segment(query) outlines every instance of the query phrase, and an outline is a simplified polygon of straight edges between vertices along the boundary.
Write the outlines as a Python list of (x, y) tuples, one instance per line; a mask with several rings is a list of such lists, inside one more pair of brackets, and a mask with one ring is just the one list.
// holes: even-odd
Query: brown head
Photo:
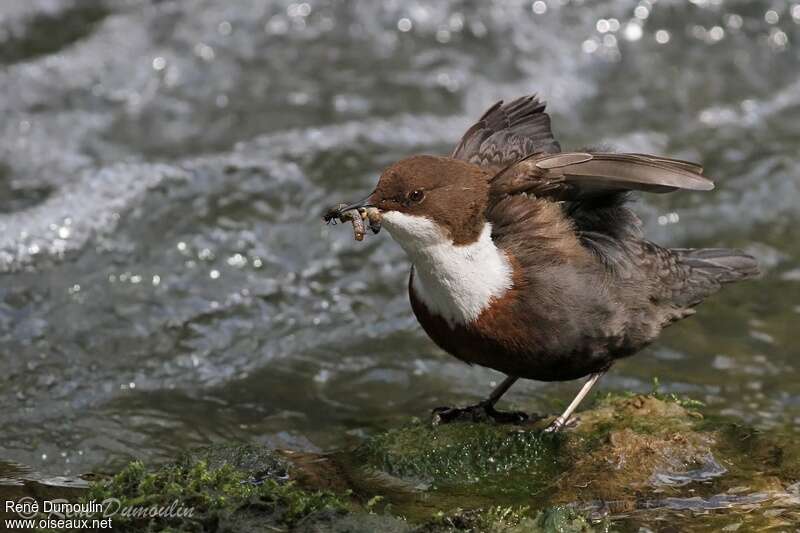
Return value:
[(404, 159), (387, 168), (383, 173), (375, 190), (367, 199), (367, 203), (379, 209), (385, 226), (396, 239), (427, 238), (423, 225), (413, 223), (422, 219), (430, 220), (456, 244), (468, 244), (477, 240), (484, 226), (489, 184), (487, 175), (479, 166), (450, 158), (422, 155)]

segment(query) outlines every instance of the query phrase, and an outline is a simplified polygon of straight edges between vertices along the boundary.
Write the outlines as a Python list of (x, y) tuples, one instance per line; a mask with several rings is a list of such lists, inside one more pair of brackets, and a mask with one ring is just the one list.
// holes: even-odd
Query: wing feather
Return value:
[(490, 192), (494, 198), (506, 195), (525, 193), (561, 200), (576, 200), (606, 194), (612, 194), (635, 190), (658, 193), (671, 192), (680, 189), (702, 191), (714, 189), (713, 182), (701, 174), (702, 167), (693, 163), (661, 157), (638, 154), (572, 152), (555, 154), (535, 154), (506, 168), (493, 177)]
[(507, 105), (500, 101), (491, 106), (474, 125), (470, 127), (454, 150), (451, 157), (473, 163), (497, 171), (534, 153), (558, 153), (561, 145), (554, 139), (551, 129), (550, 117), (545, 111), (546, 104), (535, 95), (531, 95), (515, 99)]

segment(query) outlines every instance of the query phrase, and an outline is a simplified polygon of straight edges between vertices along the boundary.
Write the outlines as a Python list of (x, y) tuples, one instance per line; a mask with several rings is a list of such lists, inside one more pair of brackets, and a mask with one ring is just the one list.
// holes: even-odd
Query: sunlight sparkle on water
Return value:
[(768, 10), (765, 14), (764, 17), (765, 21), (770, 24), (777, 24), (779, 21), (779, 15), (776, 11), (772, 10)]
[(624, 36), (626, 40), (631, 41), (636, 41), (640, 40), (643, 34), (642, 25), (638, 22), (634, 21), (630, 21), (626, 26), (624, 32)]

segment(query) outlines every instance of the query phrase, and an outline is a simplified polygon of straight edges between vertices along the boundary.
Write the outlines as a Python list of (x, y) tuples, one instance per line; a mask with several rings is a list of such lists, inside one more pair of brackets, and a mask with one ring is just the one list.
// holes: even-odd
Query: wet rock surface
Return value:
[(598, 400), (593, 407), (582, 412), (577, 425), (557, 435), (541, 433), (546, 421), (515, 426), (464, 422), (434, 427), (419, 421), (375, 435), (357, 447), (326, 454), (277, 450), (251, 444), (218, 446), (199, 450), (153, 470), (136, 461), (114, 476), (94, 483), (83, 499), (119, 498), (131, 504), (165, 505), (176, 499), (198, 511), (191, 519), (133, 520), (116, 524), (122, 531), (179, 529), (193, 531), (263, 531), (286, 530), (323, 532), (366, 531), (414, 532), (621, 531), (794, 531), (800, 521), (800, 447), (790, 434), (779, 431), (762, 432), (727, 419), (705, 417), (701, 404), (660, 395), (615, 395)]
[(740, 524), (752, 528), (771, 524), (788, 526), (800, 520), (800, 469), (800, 450), (790, 432), (763, 432), (725, 420), (705, 417), (699, 403), (658, 395), (629, 395), (603, 398), (592, 409), (582, 412), (577, 426), (557, 435), (541, 434), (547, 420), (530, 426), (497, 426), (482, 424), (456, 424), (435, 428), (420, 424), (387, 432), (371, 439), (357, 451), (359, 479), (395, 488), (399, 501), (405, 501), (410, 515), (428, 506), (447, 508), (464, 505), (464, 498), (481, 507), (527, 505), (536, 510), (563, 504), (592, 518), (607, 517), (620, 528), (634, 524), (657, 529), (665, 515), (689, 528), (715, 527)]

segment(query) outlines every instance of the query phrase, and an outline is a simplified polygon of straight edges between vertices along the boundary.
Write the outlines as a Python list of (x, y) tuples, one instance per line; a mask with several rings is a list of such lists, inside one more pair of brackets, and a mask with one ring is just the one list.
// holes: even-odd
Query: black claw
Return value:
[(491, 422), (499, 424), (522, 424), (529, 420), (529, 415), (523, 412), (506, 412), (498, 411), (491, 405), (483, 402), (478, 404), (462, 408), (446, 407), (438, 407), (432, 410), (432, 424), (436, 425), (454, 422)]

